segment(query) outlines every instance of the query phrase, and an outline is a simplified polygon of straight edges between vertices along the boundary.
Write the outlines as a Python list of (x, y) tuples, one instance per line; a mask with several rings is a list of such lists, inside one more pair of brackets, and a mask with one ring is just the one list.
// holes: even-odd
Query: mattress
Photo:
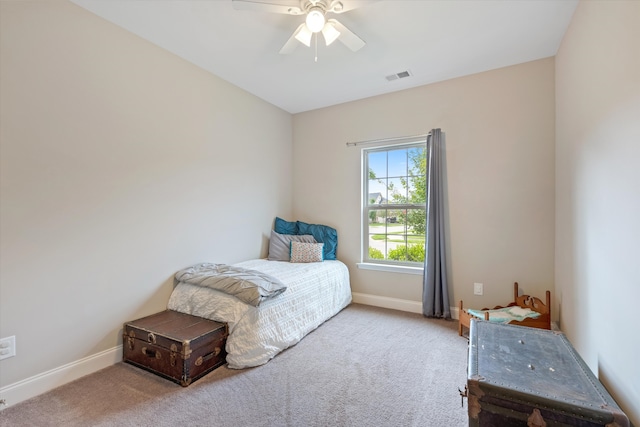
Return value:
[(348, 269), (344, 263), (336, 260), (311, 263), (295, 263), (257, 259), (238, 263), (233, 265), (263, 272), (279, 279), (286, 284), (287, 290), (278, 296), (263, 302), (257, 307), (244, 303), (235, 297), (213, 289), (183, 282), (178, 282), (170, 298), (168, 305), (169, 309), (202, 317), (229, 324), (229, 335), (226, 345), (228, 368), (239, 369), (262, 365), (283, 350), (296, 344), (306, 335), (347, 306), (352, 301)]

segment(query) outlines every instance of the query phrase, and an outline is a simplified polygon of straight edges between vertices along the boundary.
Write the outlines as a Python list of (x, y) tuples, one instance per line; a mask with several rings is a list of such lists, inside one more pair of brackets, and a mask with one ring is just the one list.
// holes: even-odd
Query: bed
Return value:
[(497, 306), (491, 309), (487, 308), (480, 310), (464, 309), (462, 299), (459, 303), (459, 335), (462, 336), (464, 326), (468, 329), (472, 318), (498, 323), (508, 323), (514, 325), (524, 326), (545, 329), (551, 329), (551, 296), (550, 291), (546, 291), (546, 303), (538, 298), (527, 295), (518, 296), (518, 283), (514, 282), (514, 301), (505, 306)]
[(256, 306), (244, 302), (234, 296), (218, 290), (183, 281), (178, 281), (173, 291), (168, 304), (169, 309), (210, 319), (228, 324), (229, 332), (226, 345), (228, 368), (239, 369), (263, 365), (283, 350), (296, 344), (306, 335), (347, 306), (352, 301), (348, 270), (345, 264), (337, 260), (325, 260), (321, 262), (305, 262), (299, 263), (278, 261), (265, 259), (256, 259), (234, 264), (233, 266), (254, 271), (259, 271), (276, 278), (286, 285), (286, 290), (279, 295), (263, 300)]

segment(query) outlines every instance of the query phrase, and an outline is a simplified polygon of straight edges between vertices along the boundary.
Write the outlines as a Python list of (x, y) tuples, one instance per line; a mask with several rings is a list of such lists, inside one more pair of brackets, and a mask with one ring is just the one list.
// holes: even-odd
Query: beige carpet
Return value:
[(458, 388), (463, 388), (466, 381), (467, 340), (457, 335), (457, 321), (426, 319), (420, 315), (353, 304), (318, 328), (299, 343), (260, 367), (242, 370), (232, 370), (222, 367), (185, 388), (127, 364), (117, 364), (0, 412), (0, 426), (317, 426), (467, 426), (466, 404), (462, 408)]

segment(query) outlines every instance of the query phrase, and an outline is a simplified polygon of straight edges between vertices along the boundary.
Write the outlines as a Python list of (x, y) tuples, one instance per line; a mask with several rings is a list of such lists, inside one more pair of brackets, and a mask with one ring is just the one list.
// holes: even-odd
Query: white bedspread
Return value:
[(286, 284), (287, 290), (282, 294), (264, 302), (258, 307), (248, 305), (235, 297), (213, 289), (187, 283), (179, 282), (171, 295), (168, 305), (169, 309), (228, 323), (229, 333), (226, 346), (228, 367), (238, 369), (261, 365), (267, 362), (281, 351), (297, 343), (307, 334), (348, 305), (352, 301), (348, 269), (341, 261), (326, 261), (318, 263), (293, 263), (258, 259), (243, 262), (234, 265), (263, 272), (279, 279)]

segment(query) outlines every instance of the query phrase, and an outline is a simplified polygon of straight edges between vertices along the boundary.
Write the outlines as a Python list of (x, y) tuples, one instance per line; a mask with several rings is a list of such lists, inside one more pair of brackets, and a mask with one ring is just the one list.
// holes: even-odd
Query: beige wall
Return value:
[[(360, 258), (361, 152), (359, 148), (346, 148), (345, 142), (423, 134), (438, 126), (446, 133), (446, 158), (449, 215), (448, 238), (450, 254), (450, 302), (453, 307), (460, 298), (468, 306), (479, 307), (509, 302), (512, 298), (513, 282), (518, 280), (526, 293), (543, 296), (545, 290), (554, 288), (554, 59), (550, 58), (304, 113), (294, 115), (294, 219), (325, 223), (337, 228), (339, 235), (338, 257), (350, 267), (353, 291), (378, 297), (422, 302), (421, 286), (422, 276), (356, 269)], [(473, 282), (484, 282), (484, 296), (473, 296)]]
[(17, 356), (0, 362), (0, 386), (11, 384), (117, 346), (123, 322), (165, 308), (172, 286), (172, 274), (179, 269), (200, 261), (233, 262), (266, 255), (266, 241), (275, 216), (291, 214), (292, 117), (284, 112), (71, 3), (58, 1), (1, 2), (0, 48), (1, 137), (0, 264), (0, 336), (17, 336)]
[[(640, 139), (640, 2), (581, 2), (555, 61), (550, 58), (292, 116), (65, 1), (0, 2), (0, 336), (17, 335), (17, 357), (0, 361), (0, 388), (117, 346), (122, 322), (164, 308), (172, 287), (171, 276), (177, 269), (198, 261), (233, 262), (266, 254), (266, 239), (275, 215), (336, 226), (341, 237), (337, 256), (349, 265), (354, 293), (420, 303), (422, 277), (356, 269), (360, 254), (360, 149), (346, 147), (344, 142), (421, 134), (439, 126), (446, 134), (451, 306), (461, 298), (474, 307), (508, 302), (512, 282), (517, 279), (525, 292), (541, 296), (546, 289), (553, 290), (555, 314), (577, 349), (636, 423), (640, 425), (637, 355), (640, 351), (633, 320), (640, 289), (637, 249), (639, 229)], [(485, 283), (485, 296), (472, 296), (472, 282)]]
[(556, 180), (556, 292), (561, 303), (561, 326), (590, 367), (599, 377), (636, 425), (640, 425), (640, 345), (637, 314), (640, 297), (640, 258), (638, 245), (640, 231), (640, 1), (587, 1), (579, 4), (557, 55), (556, 78), (557, 115)]

